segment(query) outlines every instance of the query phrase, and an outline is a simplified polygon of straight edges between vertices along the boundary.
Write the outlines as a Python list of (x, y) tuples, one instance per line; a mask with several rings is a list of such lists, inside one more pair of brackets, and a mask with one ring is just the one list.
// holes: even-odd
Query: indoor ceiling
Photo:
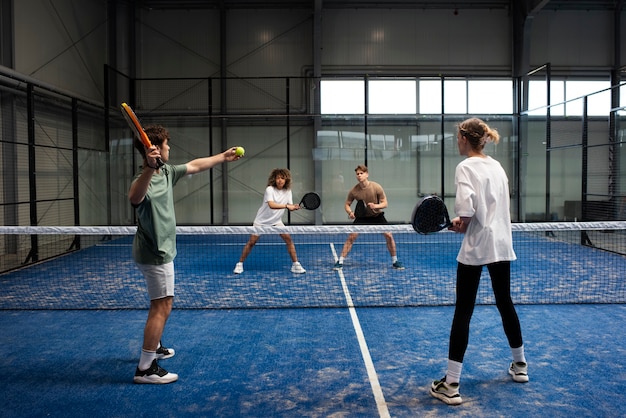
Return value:
[[(452, 1), (438, 0), (322, 0), (322, 8), (326, 9), (337, 8), (369, 8), (392, 9), (396, 8), (451, 9), (508, 9), (513, 1), (527, 1), (529, 10), (536, 12), (541, 9), (556, 10), (622, 10), (624, 0), (458, 0)], [(312, 8), (316, 0), (136, 0), (137, 4), (146, 9), (217, 9), (221, 8), (230, 9), (241, 9), (298, 8)], [(133, 0), (120, 0), (124, 3), (128, 3)]]

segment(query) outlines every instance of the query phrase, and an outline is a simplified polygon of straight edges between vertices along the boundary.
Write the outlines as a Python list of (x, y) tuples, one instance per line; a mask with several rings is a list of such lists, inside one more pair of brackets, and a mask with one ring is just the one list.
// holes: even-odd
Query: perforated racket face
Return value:
[(412, 225), (416, 232), (423, 234), (427, 234), (437, 232), (443, 230), (451, 225), (449, 215), (446, 206), (442, 199), (437, 196), (426, 196), (415, 207), (412, 216)]
[(311, 192), (304, 195), (301, 201), (300, 206), (306, 208), (304, 209), (313, 210), (317, 209), (320, 206), (321, 202), (320, 196), (315, 193)]

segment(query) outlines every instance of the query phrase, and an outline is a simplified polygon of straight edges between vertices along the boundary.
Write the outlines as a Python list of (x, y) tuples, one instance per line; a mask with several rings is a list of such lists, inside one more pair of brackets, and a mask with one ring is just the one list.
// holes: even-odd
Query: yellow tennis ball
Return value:
[(240, 156), (238, 157), (244, 156), (245, 152), (245, 149), (242, 147), (237, 147), (235, 151), (236, 156)]

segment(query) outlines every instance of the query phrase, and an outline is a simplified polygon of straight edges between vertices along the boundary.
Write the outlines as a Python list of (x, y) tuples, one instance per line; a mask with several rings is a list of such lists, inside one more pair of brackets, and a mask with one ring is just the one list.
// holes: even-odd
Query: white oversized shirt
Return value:
[(457, 257), (458, 262), (468, 265), (484, 265), (501, 261), (511, 261), (517, 259), (513, 249), (510, 214), (510, 199), (507, 175), (499, 162), (488, 156), (484, 157), (468, 157), (457, 165), (455, 173), (456, 196), (455, 209), (457, 216), (471, 218)]
[(272, 201), (278, 204), (284, 205), (293, 203), (292, 198), (292, 193), (290, 189), (278, 189), (272, 186), (268, 186), (265, 191), (264, 196), (263, 203), (258, 210), (254, 221), (254, 225), (267, 226), (272, 226), (282, 223), (281, 219), (285, 209), (273, 209), (269, 207), (268, 202)]

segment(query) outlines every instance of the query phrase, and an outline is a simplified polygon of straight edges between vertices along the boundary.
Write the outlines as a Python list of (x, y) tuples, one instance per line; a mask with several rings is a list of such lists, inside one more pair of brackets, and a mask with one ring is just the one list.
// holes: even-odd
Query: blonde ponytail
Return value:
[(470, 118), (460, 123), (458, 126), (460, 133), (467, 138), (473, 148), (479, 150), (483, 149), (487, 142), (492, 142), (496, 144), (499, 142), (500, 136), (496, 129), (492, 128), (479, 118)]
[(484, 133), (483, 138), (483, 145), (487, 142), (492, 142), (496, 144), (500, 141), (500, 136), (498, 132), (495, 128), (492, 128), (488, 125), (485, 122), (481, 121), (480, 125), (483, 129)]

